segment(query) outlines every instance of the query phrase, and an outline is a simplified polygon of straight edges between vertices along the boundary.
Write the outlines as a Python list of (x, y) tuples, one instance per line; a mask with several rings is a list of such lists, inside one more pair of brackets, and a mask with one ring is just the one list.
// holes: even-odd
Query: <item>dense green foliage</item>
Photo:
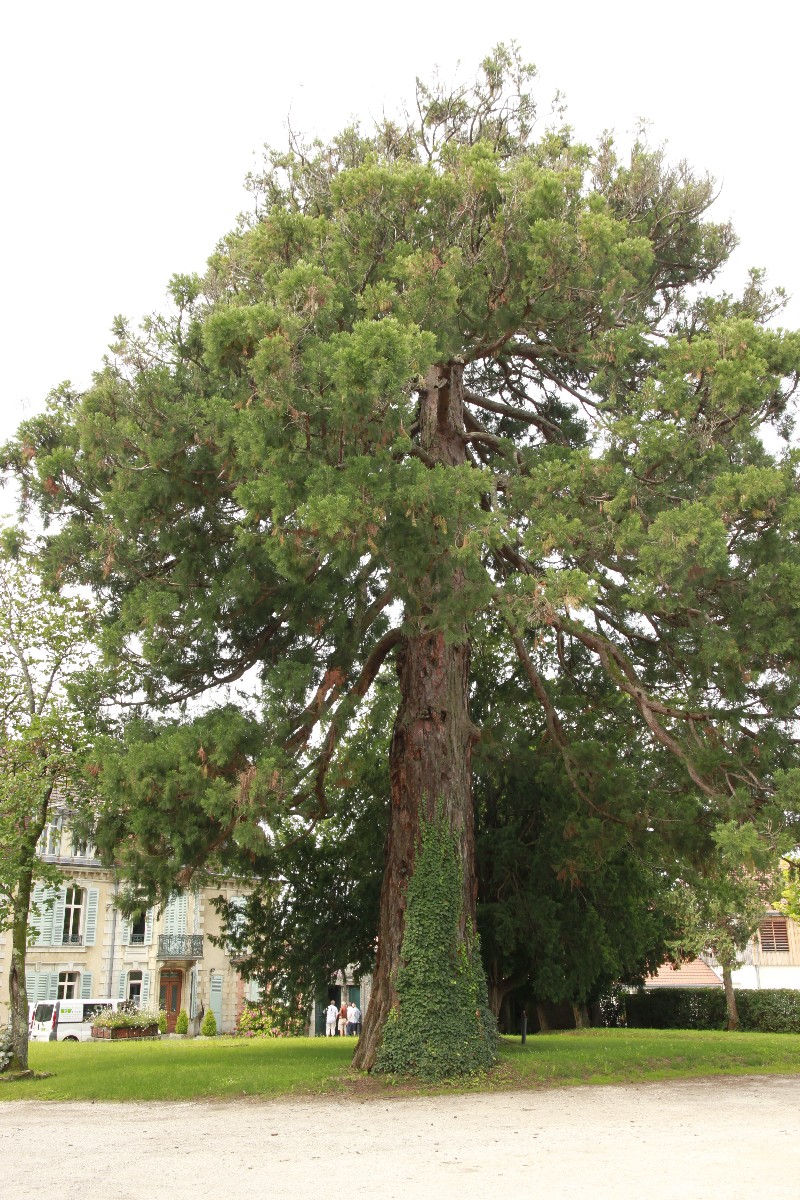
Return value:
[[(628, 1026), (644, 1028), (712, 1030), (724, 1028), (727, 1020), (725, 997), (722, 989), (663, 988), (629, 995), (625, 1002)], [(771, 989), (753, 990), (744, 989), (735, 991), (741, 1029), (745, 1031), (771, 1033), (800, 1033), (800, 993), (793, 989)]]
[(184, 1035), (188, 1033), (189, 1020), (187, 1011), (181, 1008), (176, 1019), (175, 1029), (175, 1033)]
[(423, 823), (422, 840), (415, 871), (407, 889), (407, 907), (402, 950), (404, 959), (395, 979), (399, 1001), (387, 1021), (375, 1069), (380, 1073), (416, 1075), (424, 1079), (438, 1079), (486, 1071), (496, 1061), (496, 1027), (488, 1003), (477, 933), (469, 930), (465, 939), (458, 939), (459, 922), (463, 920), (462, 904), (463, 886), (455, 836), (442, 819)]
[(219, 943), (233, 947), (243, 975), (259, 980), (263, 992), (274, 998), (278, 1011), (286, 1010), (298, 1020), (306, 1016), (311, 999), (326, 988), (335, 973), (350, 966), (357, 976), (372, 970), (389, 802), (389, 739), (395, 691), (390, 680), (379, 680), (375, 695), (361, 721), (343, 741), (336, 784), (328, 788), (328, 817), (309, 835), (296, 817), (273, 821), (270, 841), (253, 860), (260, 878), (246, 898), (231, 906), (221, 898), (215, 903), (226, 921)]
[(598, 779), (589, 804), (577, 793), (542, 716), (525, 704), (524, 682), (515, 671), (502, 676), (499, 662), (484, 648), (474, 666), (473, 714), (482, 731), (474, 762), (479, 929), (493, 1003), (498, 1012), (504, 996), (511, 993), (517, 1003), (527, 1001), (582, 1004), (595, 1000), (616, 983), (637, 983), (664, 960), (679, 932), (671, 896), (677, 868), (674, 838), (665, 832), (656, 837), (638, 818), (645, 800), (652, 804), (665, 777), (651, 769), (644, 749), (628, 742), (624, 751), (593, 718), (593, 700), (605, 684), (579, 652), (569, 664), (574, 680), (580, 679), (585, 711), (574, 716), (582, 751), (592, 758)]
[(307, 1014), (298, 1015), (289, 1008), (276, 1002), (269, 996), (258, 1002), (246, 1002), (237, 1022), (236, 1032), (238, 1036), (251, 1037), (299, 1037), (306, 1032)]
[(217, 1024), (214, 1012), (209, 1008), (206, 1012), (202, 1022), (200, 1032), (205, 1037), (215, 1037), (217, 1033)]

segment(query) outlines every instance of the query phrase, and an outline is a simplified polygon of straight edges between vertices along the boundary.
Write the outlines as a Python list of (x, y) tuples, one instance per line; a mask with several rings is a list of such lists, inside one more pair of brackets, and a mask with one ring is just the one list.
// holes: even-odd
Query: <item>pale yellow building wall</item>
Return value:
[[(234, 1030), (242, 999), (241, 979), (225, 949), (211, 944), (208, 934), (220, 934), (222, 921), (210, 902), (212, 896), (222, 895), (227, 899), (246, 894), (248, 887), (229, 881), (187, 893), (187, 915), (183, 935), (202, 935), (202, 956), (196, 959), (166, 959), (159, 956), (159, 937), (164, 934), (165, 914), (153, 912), (150, 943), (145, 945), (124, 944), (125, 921), (113, 903), (119, 886), (115, 874), (92, 859), (52, 855), (47, 858), (62, 870), (65, 887), (73, 883), (88, 893), (89, 888), (99, 890), (95, 945), (35, 945), (28, 948), (25, 976), (36, 982), (41, 976), (67, 972), (79, 973), (78, 996), (85, 973), (91, 972), (91, 996), (119, 998), (121, 990), (120, 975), (125, 975), (124, 991), (127, 996), (127, 979), (130, 971), (150, 972), (148, 1007), (158, 1007), (161, 970), (176, 969), (182, 972), (182, 1007), (189, 1008), (190, 972), (196, 966), (198, 1014), (191, 1032), (198, 1032), (201, 1014), (211, 1006), (211, 982), (214, 975), (222, 977), (220, 1033)], [(10, 931), (0, 932), (0, 1025), (8, 1021), (8, 977), (11, 947)]]

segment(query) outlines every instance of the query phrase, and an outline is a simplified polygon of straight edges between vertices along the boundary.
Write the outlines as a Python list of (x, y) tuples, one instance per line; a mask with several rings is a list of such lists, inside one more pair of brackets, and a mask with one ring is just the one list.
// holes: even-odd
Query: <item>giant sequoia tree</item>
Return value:
[[(50, 522), (46, 557), (61, 579), (93, 586), (105, 605), (107, 649), (125, 686), (153, 707), (179, 704), (249, 674), (260, 682), (261, 746), (223, 754), (198, 732), (197, 783), (185, 791), (184, 872), (226, 843), (254, 847), (270, 814), (290, 807), (312, 822), (324, 818), (326, 777), (337, 770), (337, 745), (385, 661), (395, 658), (400, 696), (390, 751), (392, 800), (373, 995), (356, 1062), (374, 1066), (387, 1019), (402, 1026), (404, 949), (405, 907), (424, 827), (443, 826), (458, 857), (456, 917), (439, 950), (475, 989), (473, 826), (470, 761), (478, 730), (469, 710), (471, 635), (490, 620), (509, 660), (519, 661), (586, 814), (592, 814), (598, 773), (585, 741), (571, 737), (581, 687), (567, 703), (575, 648), (591, 657), (619, 697), (608, 716), (596, 707), (598, 734), (606, 721), (679, 764), (680, 786), (657, 793), (704, 826), (763, 812), (782, 729), (796, 711), (798, 635), (797, 459), (768, 456), (758, 432), (765, 421), (783, 434), (800, 361), (799, 339), (764, 327), (774, 308), (754, 275), (740, 300), (702, 294), (735, 243), (729, 226), (707, 221), (713, 183), (640, 143), (623, 162), (609, 139), (594, 147), (577, 144), (567, 128), (536, 128), (529, 72), (502, 46), (484, 64), (477, 84), (452, 91), (418, 85), (416, 116), (267, 155), (263, 172), (252, 181), (256, 210), (217, 248), (204, 277), (173, 279), (174, 311), (135, 332), (118, 320), (113, 353), (86, 395), (56, 395), (47, 416), (25, 424), (7, 456)], [(139, 863), (139, 886), (169, 840), (150, 829)], [(640, 812), (618, 818), (653, 824), (670, 816), (644, 796)], [(207, 803), (204, 821), (188, 822), (189, 809)], [(476, 1013), (474, 1038), (487, 1037), (483, 1013)]]

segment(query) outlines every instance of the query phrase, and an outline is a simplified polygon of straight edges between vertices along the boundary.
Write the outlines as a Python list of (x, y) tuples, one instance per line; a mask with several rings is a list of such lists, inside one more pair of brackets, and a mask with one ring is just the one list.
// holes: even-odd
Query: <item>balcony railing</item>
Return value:
[(83, 945), (83, 936), (79, 934), (71, 934), (63, 933), (61, 941), (63, 945)]
[(203, 957), (203, 935), (196, 935), (159, 935), (157, 958), (162, 959), (198, 959)]

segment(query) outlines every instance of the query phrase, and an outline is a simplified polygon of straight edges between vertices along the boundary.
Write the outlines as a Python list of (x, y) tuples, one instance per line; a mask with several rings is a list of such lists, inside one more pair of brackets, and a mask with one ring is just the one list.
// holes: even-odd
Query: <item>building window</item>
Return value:
[(141, 1001), (142, 985), (142, 971), (131, 971), (128, 975), (128, 982), (127, 997), (129, 1001), (139, 1006)]
[(146, 919), (144, 914), (138, 914), (131, 919), (130, 928), (129, 941), (131, 945), (143, 945), (145, 941), (145, 937)]
[(62, 835), (62, 831), (63, 821), (60, 817), (52, 821), (46, 826), (41, 838), (42, 853), (46, 855), (57, 856), (60, 854)]
[(81, 920), (84, 894), (82, 890), (74, 886), (66, 888), (62, 944), (80, 944), (82, 940), (81, 935)]
[(783, 918), (771, 918), (761, 923), (759, 934), (762, 951), (776, 953), (788, 953), (789, 949), (787, 921)]
[(87, 857), (88, 844), (86, 839), (79, 838), (77, 834), (73, 833), (72, 836), (72, 844), (71, 848), (73, 857), (83, 858)]
[(79, 972), (61, 972), (58, 976), (58, 982), (57, 999), (64, 1000), (75, 999), (77, 996), (77, 988), (79, 977)]

